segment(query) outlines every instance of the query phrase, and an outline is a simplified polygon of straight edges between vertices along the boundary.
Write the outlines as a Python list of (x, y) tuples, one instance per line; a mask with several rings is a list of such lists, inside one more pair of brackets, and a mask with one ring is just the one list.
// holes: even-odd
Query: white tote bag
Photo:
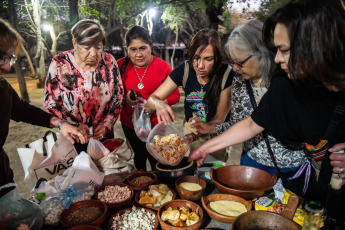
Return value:
[(45, 178), (46, 180), (50, 180), (61, 174), (68, 168), (72, 166), (74, 160), (78, 155), (78, 154), (73, 144), (68, 141), (63, 135), (57, 135), (51, 131), (47, 131), (44, 137), (34, 142), (27, 144), (25, 148), (19, 148), (17, 149), (25, 174), (24, 180), (29, 188), (30, 190), (36, 185), (37, 181), (41, 178)]

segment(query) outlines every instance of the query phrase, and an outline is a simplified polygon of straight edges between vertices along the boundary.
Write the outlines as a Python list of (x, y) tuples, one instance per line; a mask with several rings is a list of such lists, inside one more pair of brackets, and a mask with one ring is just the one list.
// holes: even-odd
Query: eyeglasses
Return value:
[(13, 55), (4, 55), (0, 56), (0, 65), (4, 65), (9, 62), (10, 62), (11, 67), (16, 61), (17, 60), (17, 56), (16, 56), (12, 54)]
[(238, 62), (232, 61), (234, 60), (230, 57), (228, 57), (228, 61), (230, 65), (230, 66), (234, 67), (232, 66), (236, 65), (240, 68), (244, 67), (242, 66), (254, 55), (250, 55), (250, 56), (243, 60), (244, 61)]

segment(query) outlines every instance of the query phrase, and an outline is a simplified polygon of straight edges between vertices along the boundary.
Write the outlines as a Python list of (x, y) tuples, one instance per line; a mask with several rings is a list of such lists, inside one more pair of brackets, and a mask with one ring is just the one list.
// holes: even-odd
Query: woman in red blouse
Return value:
[[(103, 140), (113, 137), (113, 127), (120, 113), (123, 96), (123, 90), (122, 83), (115, 58), (110, 54), (103, 52), (103, 48), (105, 44), (105, 33), (103, 28), (98, 21), (86, 19), (78, 22), (72, 29), (73, 43), (74, 49), (65, 52), (54, 57), (50, 65), (46, 81), (44, 105), (50, 112), (60, 118), (66, 119), (70, 123), (75, 125), (97, 140)], [(85, 150), (85, 146), (78, 150)], [(90, 131), (92, 126), (93, 132)]]
[[(126, 137), (129, 141), (135, 153), (134, 159), (135, 165), (137, 169), (146, 169), (146, 160), (149, 159), (152, 169), (155, 169), (156, 162), (154, 158), (150, 155), (146, 149), (146, 144), (139, 139), (135, 133), (132, 121), (133, 109), (134, 105), (138, 102), (130, 99), (130, 91), (133, 88), (137, 95), (137, 97), (141, 97), (146, 100), (164, 81), (172, 71), (170, 66), (166, 62), (159, 58), (152, 55), (152, 43), (148, 31), (142, 27), (138, 26), (134, 26), (127, 32), (125, 37), (128, 51), (128, 55), (129, 61), (123, 73), (122, 78), (125, 94), (125, 104), (121, 113), (120, 119), (122, 123), (122, 127)], [(179, 89), (177, 89), (165, 100), (169, 105), (173, 105), (179, 101), (180, 97)], [(156, 112), (151, 115), (151, 124), (153, 128), (158, 122)], [(119, 68), (122, 69), (125, 59), (126, 58), (118, 59)]]

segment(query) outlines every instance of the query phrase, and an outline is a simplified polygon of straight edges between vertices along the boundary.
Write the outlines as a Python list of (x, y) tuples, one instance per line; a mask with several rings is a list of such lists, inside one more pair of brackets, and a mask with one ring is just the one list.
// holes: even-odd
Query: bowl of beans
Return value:
[(132, 208), (128, 208), (120, 211), (114, 214), (109, 220), (108, 225), (108, 229), (110, 230), (123, 229), (130, 230), (143, 229), (147, 230), (151, 229), (154, 230), (158, 229), (158, 218), (154, 211), (145, 208), (133, 206)]
[(113, 182), (115, 183), (111, 183), (103, 185), (97, 188), (94, 195), (95, 199), (99, 200), (107, 205), (108, 209), (116, 209), (129, 205), (132, 201), (134, 194), (133, 188), (126, 184), (118, 182)]
[(64, 228), (69, 228), (81, 225), (94, 225), (98, 226), (102, 224), (106, 218), (108, 208), (103, 202), (95, 200), (85, 200), (73, 204), (67, 209), (66, 209), (61, 213), (60, 220), (61, 226)]
[(151, 185), (156, 183), (157, 182), (157, 178), (156, 174), (152, 172), (143, 171), (139, 171), (131, 174), (126, 180), (129, 185), (136, 190), (145, 190)]

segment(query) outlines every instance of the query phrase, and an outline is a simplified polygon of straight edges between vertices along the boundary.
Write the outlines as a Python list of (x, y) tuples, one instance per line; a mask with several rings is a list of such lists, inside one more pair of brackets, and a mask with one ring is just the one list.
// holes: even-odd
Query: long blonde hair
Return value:
[(0, 37), (0, 52), (3, 53), (7, 53), (7, 50), (12, 47), (14, 48), (14, 54), (17, 55), (23, 47), (24, 41), (22, 37), (19, 34), (8, 22), (1, 18), (0, 19), (0, 32), (1, 30)]

